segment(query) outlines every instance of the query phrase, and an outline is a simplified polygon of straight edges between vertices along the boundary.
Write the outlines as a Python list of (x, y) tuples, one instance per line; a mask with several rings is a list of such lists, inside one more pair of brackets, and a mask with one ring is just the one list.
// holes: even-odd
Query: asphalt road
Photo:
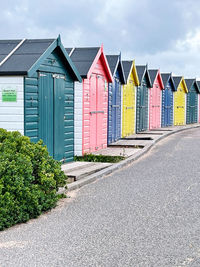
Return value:
[(193, 129), (174, 135), (159, 143), (145, 156), (131, 165), (109, 176), (82, 188), (78, 192), (73, 192), (71, 198), (60, 202), (57, 208), (42, 216), (25, 224), (18, 225), (0, 233), (0, 267), (37, 266), (54, 266), (77, 267), (104, 266), (108, 267), (129, 266), (160, 266), (200, 266), (200, 129)]

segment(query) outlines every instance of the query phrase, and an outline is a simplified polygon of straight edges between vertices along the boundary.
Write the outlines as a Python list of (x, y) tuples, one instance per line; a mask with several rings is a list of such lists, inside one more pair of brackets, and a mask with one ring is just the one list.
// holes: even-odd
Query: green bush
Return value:
[(0, 230), (21, 222), (25, 222), (31, 218), (35, 218), (43, 212), (55, 207), (57, 200), (61, 197), (57, 193), (59, 186), (64, 186), (66, 182), (66, 178), (64, 174), (61, 170), (61, 164), (50, 157), (45, 146), (42, 145), (42, 140), (37, 143), (32, 143), (28, 137), (22, 135), (18, 132), (9, 132), (3, 129), (0, 129)]

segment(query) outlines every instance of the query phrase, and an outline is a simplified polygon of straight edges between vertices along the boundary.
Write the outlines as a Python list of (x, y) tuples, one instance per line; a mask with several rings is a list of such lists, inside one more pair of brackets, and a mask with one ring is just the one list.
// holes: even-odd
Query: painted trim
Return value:
[(82, 82), (82, 79), (79, 73), (74, 64), (70, 58), (68, 54), (62, 44), (61, 41), (60, 35), (59, 34), (58, 38), (53, 41), (53, 42), (47, 49), (39, 58), (32, 66), (28, 71), (27, 74), (30, 77), (37, 71), (39, 67), (45, 59), (46, 58), (51, 54), (56, 47), (59, 47), (61, 50), (71, 69), (75, 76), (77, 80), (77, 81)]
[(103, 63), (105, 70), (107, 78), (107, 82), (109, 83), (113, 83), (113, 77), (107, 60), (105, 55), (103, 51), (103, 44), (99, 49), (99, 50), (89, 70), (87, 74), (87, 78), (88, 80), (91, 75), (100, 57), (102, 56), (103, 62)]

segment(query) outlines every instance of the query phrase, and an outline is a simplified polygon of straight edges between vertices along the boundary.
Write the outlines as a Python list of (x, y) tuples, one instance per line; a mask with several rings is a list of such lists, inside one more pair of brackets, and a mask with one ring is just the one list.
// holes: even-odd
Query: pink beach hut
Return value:
[(149, 70), (149, 73), (152, 84), (152, 88), (150, 88), (149, 95), (149, 130), (156, 129), (161, 127), (161, 119), (162, 95), (162, 91), (160, 90), (164, 89), (164, 86), (161, 75), (159, 70)]
[(77, 68), (82, 78), (82, 84), (78, 83), (75, 83), (75, 108), (74, 106), (75, 113), (74, 122), (75, 138), (74, 151), (75, 155), (81, 155), (94, 152), (107, 147), (107, 127), (108, 105), (108, 83), (112, 83), (113, 81), (112, 75), (106, 58), (103, 50), (103, 46), (99, 47), (80, 48), (66, 49), (72, 61)]

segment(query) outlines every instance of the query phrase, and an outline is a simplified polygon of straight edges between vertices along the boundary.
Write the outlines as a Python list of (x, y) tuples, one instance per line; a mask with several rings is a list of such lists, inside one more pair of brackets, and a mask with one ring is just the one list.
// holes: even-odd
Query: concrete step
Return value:
[[(80, 163), (75, 166), (71, 165), (71, 170), (70, 168), (68, 169), (65, 165), (64, 172), (67, 176), (70, 179), (76, 181), (81, 179), (96, 172), (108, 167), (112, 165), (112, 163), (87, 162), (77, 162), (75, 163)], [(79, 164), (79, 168), (78, 166)]]
[(113, 156), (118, 156), (129, 157), (136, 153), (136, 152), (140, 151), (140, 149), (131, 147), (127, 147), (113, 146), (109, 147), (111, 146), (108, 147), (104, 149), (102, 149), (93, 153), (95, 155)]
[(109, 145), (109, 147), (126, 147), (139, 148), (139, 149), (143, 148), (143, 147), (153, 141), (151, 140), (137, 140), (127, 139), (123, 139)]

